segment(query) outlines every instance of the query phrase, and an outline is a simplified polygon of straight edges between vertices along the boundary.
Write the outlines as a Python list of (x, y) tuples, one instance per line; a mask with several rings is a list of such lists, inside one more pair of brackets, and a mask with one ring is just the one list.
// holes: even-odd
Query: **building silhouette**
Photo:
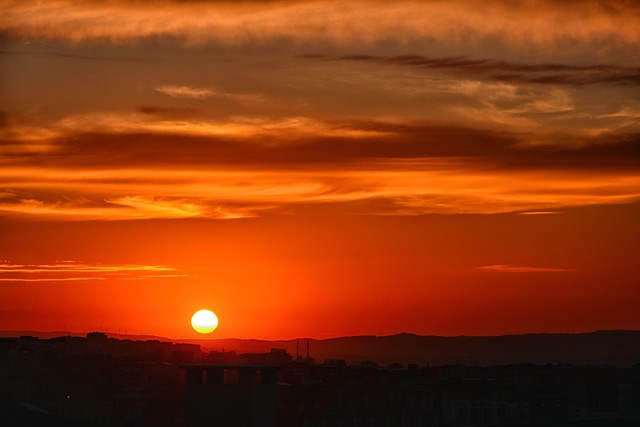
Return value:
[(612, 365), (524, 364), (498, 365), (379, 364), (373, 360), (358, 361), (335, 358), (312, 359), (308, 350), (304, 358), (304, 341), (296, 348), (295, 359), (284, 349), (276, 347), (265, 353), (238, 353), (229, 350), (204, 352), (198, 345), (110, 338), (103, 333), (95, 332), (83, 337), (66, 336), (48, 339), (26, 336), (0, 339), (0, 426), (126, 427), (252, 426), (279, 427), (441, 427), (499, 426), (543, 427), (635, 427), (640, 425), (640, 363), (625, 368)]
[(197, 364), (179, 366), (187, 371), (187, 426), (246, 427), (276, 427), (276, 372), (283, 368), (275, 366), (248, 365)]

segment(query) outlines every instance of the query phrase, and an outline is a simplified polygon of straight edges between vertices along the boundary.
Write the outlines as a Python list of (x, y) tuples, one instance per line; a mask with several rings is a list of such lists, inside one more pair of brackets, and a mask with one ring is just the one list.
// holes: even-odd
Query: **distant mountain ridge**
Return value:
[[(460, 364), (475, 365), (512, 364), (516, 363), (598, 365), (607, 364), (625, 367), (640, 363), (640, 331), (628, 330), (610, 330), (585, 333), (540, 333), (494, 336), (460, 336), (456, 337), (424, 336), (406, 333), (387, 336), (350, 336), (326, 339), (259, 340), (255, 339), (174, 339), (144, 335), (127, 335), (106, 333), (112, 338), (142, 340), (154, 340), (200, 344), (204, 350), (233, 351), (240, 353), (264, 353), (273, 348), (283, 348), (295, 357), (297, 343), (300, 356), (305, 357), (308, 342), (311, 356), (321, 363), (324, 359), (343, 359), (349, 362), (370, 360), (382, 365), (396, 363), (426, 365)], [(4, 337), (26, 335), (48, 338), (67, 335), (85, 336), (81, 333), (59, 332), (1, 331), (0, 335)]]

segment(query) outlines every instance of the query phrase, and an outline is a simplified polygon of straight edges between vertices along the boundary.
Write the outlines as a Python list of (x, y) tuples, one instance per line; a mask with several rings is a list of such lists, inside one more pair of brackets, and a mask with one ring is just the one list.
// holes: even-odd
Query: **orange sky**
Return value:
[(251, 1), (80, 1), (2, 1), (0, 71), (0, 330), (105, 330), (183, 338), (196, 336), (188, 321), (195, 310), (208, 307), (218, 314), (221, 325), (211, 337), (284, 338), (411, 332), (422, 334), (471, 335), (640, 328), (638, 273), (640, 217), (640, 8), (628, 1), (397, 1)]

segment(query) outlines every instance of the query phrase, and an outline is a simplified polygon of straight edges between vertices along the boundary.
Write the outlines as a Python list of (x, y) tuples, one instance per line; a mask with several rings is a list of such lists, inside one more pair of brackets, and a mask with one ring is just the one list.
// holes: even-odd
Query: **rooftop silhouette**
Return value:
[[(383, 426), (479, 426), (483, 425), (560, 426), (632, 426), (640, 422), (640, 363), (632, 366), (524, 363), (499, 365), (439, 364), (431, 362), (382, 364), (370, 359), (327, 358), (316, 360), (311, 355), (294, 357), (283, 348), (273, 348), (264, 353), (242, 353), (229, 349), (206, 352), (198, 345), (173, 342), (120, 340), (95, 332), (84, 337), (61, 337), (46, 339), (29, 336), (0, 339), (0, 413), (9, 426), (49, 425), (54, 426), (198, 426), (202, 425), (279, 427), (376, 425)], [(314, 349), (318, 342), (309, 340), (309, 348)], [(307, 346), (307, 340), (299, 340), (298, 345)], [(409, 335), (393, 339), (416, 339)]]

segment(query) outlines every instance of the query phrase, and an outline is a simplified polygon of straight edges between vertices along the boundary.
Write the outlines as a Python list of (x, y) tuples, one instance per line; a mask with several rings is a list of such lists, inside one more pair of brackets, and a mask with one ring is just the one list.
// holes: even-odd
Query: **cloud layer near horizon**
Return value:
[(187, 277), (183, 274), (178, 274), (175, 269), (167, 266), (151, 265), (140, 265), (124, 264), (120, 265), (106, 264), (96, 264), (74, 261), (59, 261), (47, 264), (13, 264), (5, 261), (0, 263), (0, 282), (18, 283), (23, 282), (47, 282), (121, 280), (136, 280)]
[(6, 189), (0, 196), (0, 209), (6, 213), (34, 214), (69, 219), (109, 219), (206, 217), (216, 219), (248, 217), (269, 213), (285, 213), (302, 204), (343, 204), (345, 210), (359, 213), (412, 215), (428, 213), (500, 213), (635, 201), (640, 195), (638, 135), (605, 135), (582, 139), (581, 144), (535, 144), (518, 134), (427, 124), (402, 124), (367, 122), (315, 123), (316, 133), (310, 132), (313, 122), (297, 118), (287, 125), (259, 126), (252, 132), (243, 127), (236, 133), (228, 123), (225, 132), (208, 135), (170, 132), (146, 133), (126, 129), (116, 133), (102, 132), (86, 133), (77, 128), (43, 141), (15, 142), (5, 159), (0, 179)]

